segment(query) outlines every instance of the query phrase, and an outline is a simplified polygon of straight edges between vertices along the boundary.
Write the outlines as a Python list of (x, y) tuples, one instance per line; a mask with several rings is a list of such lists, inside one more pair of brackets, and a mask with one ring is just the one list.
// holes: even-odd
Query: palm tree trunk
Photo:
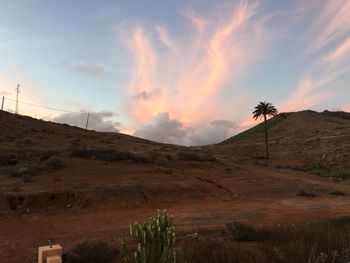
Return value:
[(267, 122), (266, 115), (264, 115), (264, 122), (265, 138), (265, 144), (266, 158), (269, 159), (269, 155), (268, 142), (267, 126)]

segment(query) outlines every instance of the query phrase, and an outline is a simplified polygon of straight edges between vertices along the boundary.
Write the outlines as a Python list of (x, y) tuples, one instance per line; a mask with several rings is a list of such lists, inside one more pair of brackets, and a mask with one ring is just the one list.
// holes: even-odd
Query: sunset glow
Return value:
[[(0, 58), (0, 95), (14, 99), (17, 82), (22, 84), (21, 101), (77, 112), (110, 112), (107, 119), (120, 131), (146, 138), (152, 135), (152, 139), (167, 142), (190, 145), (218, 142), (257, 123), (251, 117), (252, 108), (260, 101), (271, 101), (281, 112), (311, 109), (318, 110), (349, 110), (350, 30), (350, 1), (344, 1), (237, 1), (171, 1), (166, 5), (158, 1), (144, 1), (132, 4), (123, 1), (116, 3), (79, 2), (85, 7), (79, 11), (80, 5), (69, 6), (69, 0), (56, 7), (42, 1), (29, 2), (7, 1), (0, 12), (1, 31)], [(48, 119), (59, 117), (61, 113), (42, 108), (32, 108), (21, 104), (22, 113)], [(68, 24), (57, 24), (56, 19), (64, 14)], [(43, 16), (38, 16), (38, 10), (42, 10)], [(16, 16), (12, 14), (11, 10), (16, 10)]]

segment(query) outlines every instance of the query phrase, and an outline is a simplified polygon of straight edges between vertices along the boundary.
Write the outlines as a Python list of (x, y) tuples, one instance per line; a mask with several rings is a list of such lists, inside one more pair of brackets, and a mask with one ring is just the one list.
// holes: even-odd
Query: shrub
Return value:
[(88, 148), (79, 147), (70, 149), (69, 156), (74, 157), (86, 158), (99, 160), (106, 161), (118, 161), (129, 160), (135, 162), (146, 162), (147, 160), (143, 157), (127, 151), (123, 151), (111, 149), (92, 148)]
[[(156, 218), (151, 218), (145, 223), (136, 223), (130, 226), (130, 232), (131, 236), (137, 243), (137, 247), (134, 253), (134, 263), (154, 263), (158, 262), (163, 263), (172, 263), (176, 262), (175, 240), (176, 240), (174, 227), (172, 225), (172, 218), (166, 210), (162, 211), (158, 210)], [(122, 239), (120, 250), (125, 262), (130, 262), (127, 252), (126, 243)]]
[(41, 164), (41, 169), (48, 171), (56, 171), (62, 168), (63, 166), (63, 162), (58, 158), (54, 156), (50, 156), (45, 162)]
[(232, 244), (229, 242), (214, 240), (207, 238), (199, 237), (188, 239), (183, 241), (180, 247), (179, 252), (179, 262), (184, 263), (218, 263), (216, 262), (225, 263), (232, 263), (239, 262), (235, 252), (232, 248)]
[(45, 151), (41, 153), (39, 159), (40, 157), (40, 161), (45, 161), (52, 157), (56, 156), (58, 153), (55, 151)]
[(27, 183), (32, 182), (32, 176), (29, 174), (24, 174), (20, 177), (22, 178), (23, 182)]
[(17, 163), (16, 157), (14, 155), (10, 154), (0, 154), (0, 165), (16, 165)]
[(234, 222), (232, 223), (226, 224), (224, 231), (224, 235), (228, 237), (231, 241), (257, 241), (261, 239), (262, 237), (261, 233), (258, 231), (253, 227), (249, 225), (238, 222)]
[(27, 138), (20, 140), (16, 141), (16, 145), (17, 147), (30, 146), (35, 144), (32, 139), (28, 138)]
[(316, 194), (312, 192), (306, 191), (301, 189), (297, 191), (296, 194), (297, 196), (306, 197), (316, 197)]
[(15, 177), (30, 176), (34, 176), (39, 174), (40, 173), (40, 169), (38, 167), (30, 165), (26, 166), (19, 166), (15, 167), (9, 171), (8, 175), (11, 177)]
[(332, 171), (334, 172), (330, 172), (330, 173), (326, 175), (329, 177), (335, 178), (346, 179), (350, 179), (350, 171)]
[(160, 166), (163, 167), (168, 167), (170, 163), (168, 159), (164, 158), (161, 158), (157, 160), (156, 159), (155, 163)]
[(328, 193), (329, 195), (344, 196), (346, 195), (344, 192), (336, 190), (332, 190), (334, 191), (329, 191)]
[(189, 161), (196, 161), (203, 162), (207, 161), (209, 162), (213, 162), (217, 161), (217, 159), (211, 155), (205, 154), (206, 155), (200, 154), (198, 154), (194, 152), (188, 150), (184, 150), (179, 152), (178, 157), (180, 160)]
[(288, 168), (299, 171), (307, 172), (318, 176), (335, 178), (346, 179), (350, 179), (350, 171), (333, 171), (329, 170), (326, 166), (321, 163), (315, 163), (317, 164), (312, 164), (300, 166), (296, 166), (284, 167), (282, 168)]
[(116, 251), (110, 246), (106, 243), (98, 241), (87, 241), (80, 243), (74, 247), (72, 251), (67, 256), (67, 262), (70, 263), (109, 263), (113, 262), (116, 257)]

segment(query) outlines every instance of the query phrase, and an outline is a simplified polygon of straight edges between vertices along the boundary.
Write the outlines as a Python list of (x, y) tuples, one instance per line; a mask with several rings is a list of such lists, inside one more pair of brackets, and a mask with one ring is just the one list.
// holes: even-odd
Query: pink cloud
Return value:
[(228, 85), (232, 85), (244, 75), (248, 64), (255, 60), (262, 51), (264, 32), (263, 28), (266, 17), (262, 20), (253, 18), (257, 11), (258, 5), (242, 1), (239, 5), (231, 6), (231, 11), (222, 12), (219, 17), (209, 18), (202, 17), (190, 12), (183, 12), (184, 16), (192, 26), (193, 32), (190, 38), (182, 41), (170, 35), (166, 27), (158, 24), (154, 29), (139, 25), (132, 27), (132, 32), (127, 38), (123, 37), (135, 59), (135, 68), (128, 86), (128, 93), (132, 97), (138, 94), (153, 94), (155, 90), (159, 90), (159, 96), (154, 96), (150, 99), (142, 99), (134, 100), (128, 103), (132, 118), (137, 126), (137, 122), (145, 123), (160, 112), (169, 112), (173, 118), (188, 126), (198, 126), (211, 120), (220, 118), (227, 112), (217, 99)]
[(314, 5), (323, 6), (314, 24), (310, 29), (311, 33), (315, 32), (319, 32), (315, 42), (311, 45), (317, 50), (335, 42), (340, 38), (349, 33), (350, 25), (350, 1), (332, 0), (334, 1), (322, 1), (321, 5), (319, 1), (315, 1)]
[(350, 48), (350, 37), (349, 37), (342, 43), (332, 52), (324, 59), (328, 62), (336, 61), (343, 56), (345, 56), (348, 52)]
[[(322, 49), (325, 55), (319, 56), (309, 68), (305, 69), (305, 73), (301, 77), (298, 86), (287, 99), (278, 104), (282, 111), (293, 111), (297, 110), (308, 109), (318, 105), (331, 97), (337, 95), (337, 91), (333, 88), (327, 88), (327, 86), (339, 77), (350, 70), (350, 38), (343, 40), (343, 34), (350, 31), (350, 1), (327, 1), (317, 19), (315, 23), (311, 26), (312, 32), (316, 32), (316, 36), (312, 37), (315, 41), (310, 45), (315, 47), (314, 51)], [(334, 45), (335, 41), (339, 45)]]

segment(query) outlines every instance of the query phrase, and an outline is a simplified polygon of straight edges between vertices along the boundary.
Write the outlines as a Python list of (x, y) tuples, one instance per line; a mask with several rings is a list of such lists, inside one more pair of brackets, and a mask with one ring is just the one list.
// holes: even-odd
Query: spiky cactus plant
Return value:
[[(151, 218), (145, 223), (136, 223), (130, 226), (130, 232), (131, 236), (137, 243), (137, 247), (134, 253), (134, 263), (176, 263), (176, 258), (175, 243), (176, 239), (175, 230), (172, 224), (172, 218), (166, 210), (162, 211), (158, 209), (156, 218)], [(127, 247), (125, 241), (122, 239), (120, 252), (126, 263), (131, 262), (127, 254)]]

